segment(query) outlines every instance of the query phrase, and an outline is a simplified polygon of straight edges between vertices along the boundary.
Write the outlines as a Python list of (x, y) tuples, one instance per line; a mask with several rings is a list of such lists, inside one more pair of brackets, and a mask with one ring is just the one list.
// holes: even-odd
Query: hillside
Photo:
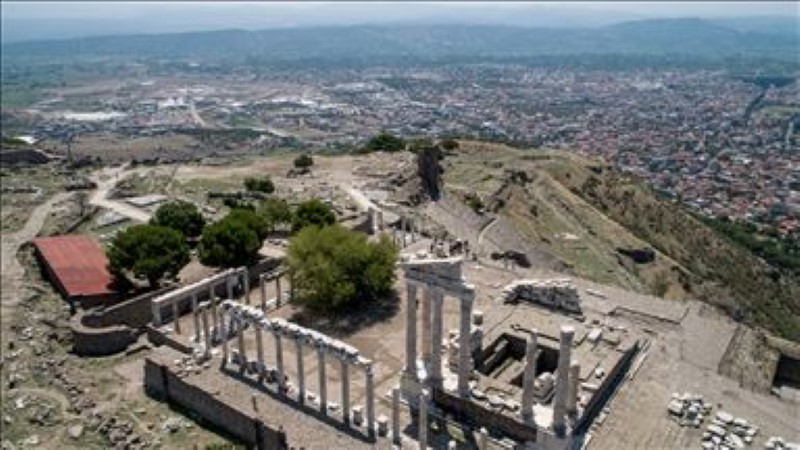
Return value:
[(444, 25), (360, 26), (247, 30), (226, 30), (185, 33), (142, 35), (124, 35), (62, 40), (8, 43), (2, 47), (4, 60), (46, 58), (64, 59), (108, 57), (135, 58), (180, 58), (230, 62), (269, 63), (315, 59), (331, 61), (417, 58), (434, 59), (449, 57), (488, 58), (527, 58), (535, 56), (574, 55), (687, 55), (715, 60), (744, 56), (792, 61), (798, 45), (796, 34), (773, 34), (750, 30), (742, 31), (698, 19), (661, 19), (625, 23), (599, 28), (535, 28), (508, 26)]
[(446, 188), (450, 195), (462, 198), (476, 193), (487, 207), (486, 215), (509, 223), (541, 252), (555, 257), (572, 272), (582, 277), (676, 300), (696, 298), (721, 307), (734, 317), (763, 327), (788, 339), (800, 341), (800, 282), (795, 275), (773, 269), (749, 251), (714, 231), (677, 204), (661, 200), (640, 183), (616, 172), (605, 165), (563, 152), (513, 149), (499, 145), (467, 142), (457, 153), (445, 159)]

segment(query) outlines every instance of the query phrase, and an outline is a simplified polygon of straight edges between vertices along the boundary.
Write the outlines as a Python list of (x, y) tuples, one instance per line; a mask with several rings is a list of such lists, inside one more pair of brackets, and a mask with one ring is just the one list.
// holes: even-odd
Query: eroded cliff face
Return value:
[(421, 181), (422, 193), (434, 201), (438, 200), (441, 196), (442, 178), (443, 169), (440, 163), (443, 156), (441, 149), (437, 146), (431, 146), (420, 149), (417, 155), (418, 170), (418, 174)]

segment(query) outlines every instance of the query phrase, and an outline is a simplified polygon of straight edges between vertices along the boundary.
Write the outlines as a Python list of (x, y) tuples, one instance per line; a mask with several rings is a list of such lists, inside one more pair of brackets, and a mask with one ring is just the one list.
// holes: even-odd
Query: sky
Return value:
[(190, 2), (76, 2), (4, 1), (0, 3), (2, 18), (2, 42), (38, 39), (52, 39), (114, 34), (179, 32), (237, 28), (252, 29), (331, 25), (419, 23), (475, 23), (566, 27), (601, 26), (628, 20), (683, 17), (716, 18), (779, 16), (800, 19), (798, 2), (658, 2), (652, 1), (626, 2), (506, 2), (498, 1), (476, 2)]

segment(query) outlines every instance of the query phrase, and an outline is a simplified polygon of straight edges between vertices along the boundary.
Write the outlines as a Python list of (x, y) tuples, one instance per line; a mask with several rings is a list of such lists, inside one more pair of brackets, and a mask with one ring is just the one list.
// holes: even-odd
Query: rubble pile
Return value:
[(765, 444), (765, 449), (770, 450), (800, 450), (800, 444), (796, 443), (787, 442), (781, 437), (773, 437), (775, 436), (769, 438)]
[(505, 303), (517, 303), (520, 301), (525, 301), (572, 312), (580, 312), (580, 300), (577, 288), (574, 285), (569, 279), (547, 279), (543, 280), (535, 279), (526, 279), (522, 280), (515, 280), (501, 290), (501, 295)]
[(681, 426), (691, 426), (698, 429), (704, 420), (711, 412), (713, 405), (708, 402), (703, 400), (701, 396), (688, 393), (680, 394), (674, 393), (668, 407), (668, 411), (671, 417), (675, 418)]

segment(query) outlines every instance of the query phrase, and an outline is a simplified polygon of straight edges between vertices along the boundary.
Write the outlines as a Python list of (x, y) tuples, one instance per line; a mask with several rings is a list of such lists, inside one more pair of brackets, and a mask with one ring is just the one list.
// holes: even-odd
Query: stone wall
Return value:
[(96, 328), (87, 327), (82, 324), (79, 318), (71, 323), (72, 338), (73, 346), (73, 352), (82, 356), (104, 356), (124, 351), (132, 344), (138, 340), (139, 332), (123, 325), (117, 325), (108, 327)]
[(259, 449), (272, 449), (281, 450), (286, 448), (286, 438), (285, 433), (267, 426), (261, 419), (248, 412), (243, 411), (221, 401), (209, 393), (177, 376), (170, 371), (168, 367), (148, 357), (145, 361), (145, 375), (144, 382), (146, 392), (153, 397), (176, 404), (197, 414), (205, 420), (218, 427), (244, 443), (249, 447)]
[(476, 427), (480, 426), (499, 431), (515, 440), (522, 442), (537, 442), (537, 431), (535, 427), (530, 427), (509, 416), (490, 410), (475, 402), (457, 397), (439, 389), (433, 389), (433, 400), (437, 406), (456, 417), (461, 421)]

